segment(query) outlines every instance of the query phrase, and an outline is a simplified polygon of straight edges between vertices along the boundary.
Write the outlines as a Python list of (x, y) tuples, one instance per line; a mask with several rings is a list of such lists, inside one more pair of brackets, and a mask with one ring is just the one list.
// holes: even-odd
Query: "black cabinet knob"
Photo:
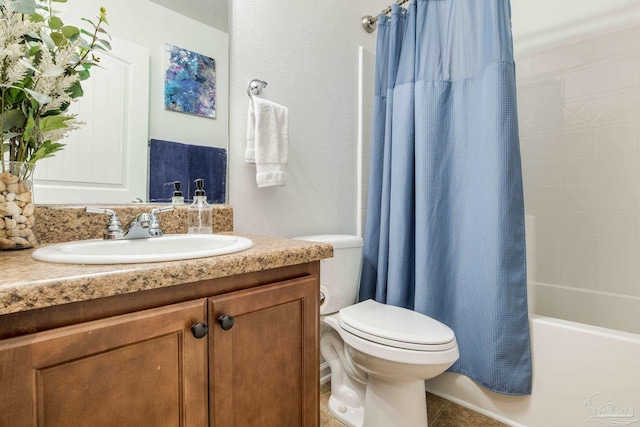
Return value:
[(194, 337), (198, 339), (200, 339), (206, 336), (208, 332), (208, 325), (205, 323), (196, 323), (191, 326), (191, 331)]
[(223, 330), (227, 330), (231, 329), (234, 325), (234, 317), (229, 315), (223, 315), (218, 318), (218, 322)]

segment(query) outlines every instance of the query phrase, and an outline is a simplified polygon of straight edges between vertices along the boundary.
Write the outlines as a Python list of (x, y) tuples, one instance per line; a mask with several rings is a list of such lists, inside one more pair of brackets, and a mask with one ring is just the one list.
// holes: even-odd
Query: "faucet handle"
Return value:
[(168, 206), (160, 208), (155, 208), (150, 211), (150, 214), (152, 218), (154, 218), (160, 213), (166, 212), (170, 212), (174, 210), (174, 206), (170, 205), (171, 206)]
[(154, 237), (160, 237), (163, 233), (160, 227), (158, 216), (159, 213), (174, 211), (174, 207), (170, 205), (165, 207), (152, 209), (149, 214), (151, 221), (149, 233), (151, 235)]
[(114, 210), (108, 209), (99, 208), (91, 207), (85, 207), (85, 212), (90, 213), (103, 214), (107, 214), (111, 216), (107, 225), (107, 228), (103, 234), (103, 238), (107, 240), (124, 239), (124, 233), (121, 222), (119, 219), (118, 215)]
[(112, 216), (118, 217), (117, 213), (114, 210), (101, 208), (91, 207), (87, 206), (86, 208), (85, 206), (85, 212), (90, 213), (104, 214), (108, 214)]

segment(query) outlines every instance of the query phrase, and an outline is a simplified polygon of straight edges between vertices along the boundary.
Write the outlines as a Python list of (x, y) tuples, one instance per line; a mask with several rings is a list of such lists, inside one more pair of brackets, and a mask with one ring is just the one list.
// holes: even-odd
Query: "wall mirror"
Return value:
[[(229, 45), (227, 0), (196, 2), (185, 0), (110, 0), (106, 6), (112, 50), (101, 56), (101, 68), (93, 71), (91, 78), (82, 84), (86, 95), (73, 105), (74, 111), (85, 124), (62, 141), (67, 146), (54, 157), (37, 162), (35, 174), (35, 199), (38, 204), (126, 204), (138, 199), (148, 202), (149, 174), (149, 140), (160, 140), (192, 145), (227, 149), (229, 97)], [(165, 74), (168, 64), (168, 46), (175, 46), (215, 60), (215, 118), (165, 110)], [(100, 0), (70, 0), (65, 3), (54, 3), (63, 21), (77, 25), (82, 24), (81, 18), (93, 18), (104, 3)], [(172, 167), (174, 159), (166, 158), (165, 167)], [(225, 167), (215, 175), (227, 178)]]

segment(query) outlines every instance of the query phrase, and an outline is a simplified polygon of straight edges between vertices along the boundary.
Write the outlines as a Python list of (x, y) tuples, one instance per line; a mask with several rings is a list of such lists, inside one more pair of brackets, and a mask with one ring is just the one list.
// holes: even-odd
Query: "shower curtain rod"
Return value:
[[(363, 17), (361, 22), (364, 29), (369, 33), (371, 33), (376, 30), (377, 26), (378, 16), (374, 17), (368, 15)], [(392, 9), (392, 6), (389, 6), (380, 13), (386, 15), (390, 13)], [(410, 0), (399, 0), (395, 3), (401, 6)]]

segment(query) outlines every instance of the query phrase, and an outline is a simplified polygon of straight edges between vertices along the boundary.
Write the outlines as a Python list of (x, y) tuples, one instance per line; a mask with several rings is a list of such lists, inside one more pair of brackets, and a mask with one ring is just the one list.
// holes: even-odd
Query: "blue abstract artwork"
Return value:
[(166, 110), (212, 118), (216, 118), (216, 68), (214, 59), (192, 51), (165, 43), (165, 58), (166, 62), (165, 83), (165, 106)]

